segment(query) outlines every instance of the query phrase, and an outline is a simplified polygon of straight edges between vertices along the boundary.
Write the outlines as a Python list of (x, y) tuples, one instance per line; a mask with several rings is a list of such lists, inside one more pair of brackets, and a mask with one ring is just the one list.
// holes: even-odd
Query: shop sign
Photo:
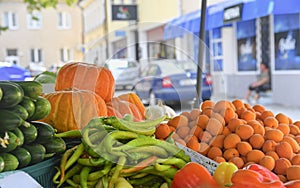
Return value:
[(274, 15), (274, 34), (275, 46), (274, 44), (275, 50), (275, 71), (290, 70), (300, 70), (300, 33), (299, 22), (300, 24), (299, 14), (292, 14), (286, 15)]
[(137, 20), (137, 5), (112, 5), (112, 20), (117, 20), (122, 21)]
[(255, 71), (257, 70), (256, 49), (256, 33), (255, 20), (247, 20), (249, 21), (238, 22), (237, 25), (237, 32), (236, 30), (237, 35), (237, 39), (238, 59), (238, 71)]
[(225, 8), (223, 14), (223, 22), (226, 23), (234, 21), (237, 21), (241, 19), (242, 17), (242, 13), (243, 3), (239, 4)]

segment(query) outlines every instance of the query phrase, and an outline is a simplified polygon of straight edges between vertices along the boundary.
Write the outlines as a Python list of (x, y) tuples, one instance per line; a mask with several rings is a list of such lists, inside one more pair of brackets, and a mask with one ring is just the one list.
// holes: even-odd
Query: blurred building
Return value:
[(78, 6), (71, 7), (62, 3), (58, 3), (57, 8), (44, 9), (39, 12), (35, 11), (31, 13), (27, 11), (26, 5), (23, 0), (0, 0), (0, 27), (9, 29), (5, 31), (1, 31), (0, 38), (0, 61), (6, 61), (15, 63), (25, 67), (43, 70), (43, 67), (48, 69), (51, 65), (72, 60), (82, 60), (82, 30), (81, 11)]
[[(183, 1), (185, 0), (153, 0), (149, 1), (141, 0), (82, 0), (79, 4), (83, 11), (83, 19), (84, 29), (83, 33), (84, 39), (84, 43), (83, 48), (85, 49), (84, 54), (85, 61), (100, 64), (104, 63), (108, 58), (123, 58), (138, 59), (142, 61), (152, 58), (180, 58), (181, 49), (176, 49), (176, 45), (181, 42), (174, 42), (181, 39), (178, 39), (165, 40), (163, 36), (165, 24), (174, 18), (201, 8), (201, 1), (195, 0)], [(122, 8), (126, 9), (131, 6), (135, 6), (137, 20), (124, 18), (116, 19), (114, 16), (119, 13), (113, 11), (114, 6), (118, 6), (119, 10)], [(207, 4), (211, 4), (219, 2), (224, 0), (216, 0), (210, 1)], [(186, 45), (187, 51), (189, 50), (190, 45), (187, 43), (182, 43), (181, 46)], [(135, 45), (138, 41), (138, 47)]]

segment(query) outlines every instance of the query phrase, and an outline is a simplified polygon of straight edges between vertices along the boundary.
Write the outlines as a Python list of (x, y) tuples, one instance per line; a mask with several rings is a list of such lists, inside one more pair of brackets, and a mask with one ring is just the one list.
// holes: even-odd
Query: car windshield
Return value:
[(160, 72), (162, 76), (166, 75), (177, 74), (181, 74), (186, 72), (186, 68), (185, 70), (179, 63), (177, 63), (170, 61), (162, 61), (154, 63), (157, 64), (159, 66)]

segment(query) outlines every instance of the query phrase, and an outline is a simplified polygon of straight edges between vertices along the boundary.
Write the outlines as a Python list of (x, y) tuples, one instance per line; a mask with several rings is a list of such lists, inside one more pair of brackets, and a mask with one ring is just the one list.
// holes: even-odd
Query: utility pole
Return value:
[(199, 108), (200, 104), (202, 101), (202, 76), (203, 72), (202, 68), (204, 63), (204, 55), (205, 45), (204, 47), (205, 41), (205, 35), (206, 11), (206, 0), (202, 0), (201, 3), (201, 11), (200, 28), (199, 37), (198, 54), (198, 58), (197, 75), (196, 94), (196, 98), (194, 102), (194, 106), (195, 108)]
[(108, 5), (107, 1), (108, 1), (110, 0), (105, 0), (105, 21), (104, 19), (106, 38), (105, 36), (106, 50), (106, 59), (109, 59), (109, 35), (108, 31), (109, 33), (108, 29), (109, 31), (108, 26), (108, 12), (107, 8), (108, 10)]

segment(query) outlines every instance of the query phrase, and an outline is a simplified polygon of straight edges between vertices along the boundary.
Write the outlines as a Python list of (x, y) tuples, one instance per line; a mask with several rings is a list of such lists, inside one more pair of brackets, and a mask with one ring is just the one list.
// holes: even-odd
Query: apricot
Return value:
[(254, 149), (254, 150), (249, 151), (246, 156), (247, 163), (248, 162), (250, 162), (259, 163), (260, 159), (261, 161), (265, 155), (261, 150)]
[(235, 132), (241, 139), (242, 140), (246, 140), (252, 136), (254, 132), (254, 130), (251, 126), (247, 124), (242, 124), (244, 125), (238, 125), (236, 128)]
[(291, 181), (294, 180), (299, 180), (300, 178), (300, 165), (291, 165), (288, 169), (287, 167), (286, 174), (287, 180)]
[(236, 134), (234, 133), (230, 133), (232, 134), (227, 135), (224, 140), (224, 148), (227, 149), (231, 148), (235, 148), (237, 144), (241, 142), (241, 138)]
[(291, 162), (288, 159), (284, 158), (280, 158), (276, 160), (275, 161), (275, 166), (273, 171), (278, 175), (286, 175), (286, 173), (287, 169), (291, 166)]
[(275, 159), (273, 157), (266, 155), (259, 161), (259, 164), (265, 167), (271, 171), (274, 169), (275, 165)]

